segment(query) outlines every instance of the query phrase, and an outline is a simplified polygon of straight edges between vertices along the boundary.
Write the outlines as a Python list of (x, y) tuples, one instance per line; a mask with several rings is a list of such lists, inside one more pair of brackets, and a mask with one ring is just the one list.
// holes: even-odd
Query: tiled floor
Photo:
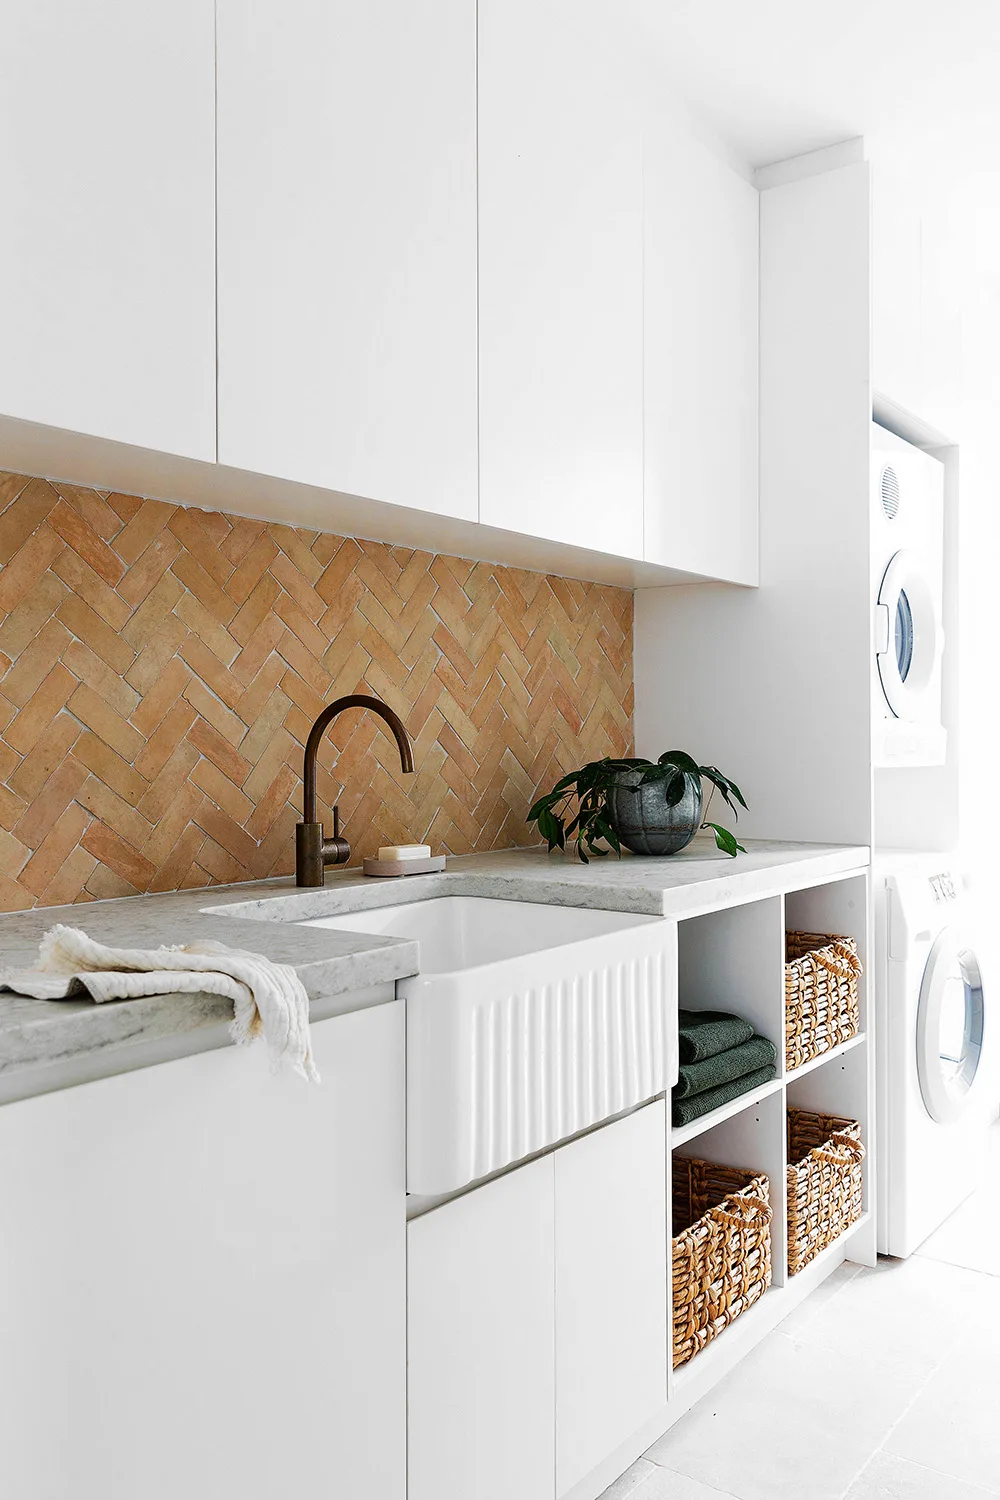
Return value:
[(882, 1260), (875, 1271), (846, 1264), (605, 1493), (603, 1500), (903, 1500), (989, 1500), (1000, 1495), (1000, 1129), (993, 1131), (987, 1184), (907, 1261)]

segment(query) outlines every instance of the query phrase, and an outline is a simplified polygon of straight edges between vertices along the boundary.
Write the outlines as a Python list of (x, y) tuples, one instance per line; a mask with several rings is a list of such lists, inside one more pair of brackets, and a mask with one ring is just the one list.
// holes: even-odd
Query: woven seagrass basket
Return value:
[(859, 1121), (791, 1108), (787, 1112), (788, 1161), (787, 1186), (788, 1272), (794, 1276), (861, 1217), (863, 1206), (863, 1162), (866, 1154)]
[(771, 1284), (771, 1259), (769, 1186), (767, 1176), (674, 1154), (672, 1166), (673, 1239), (672, 1244), (672, 1343), (674, 1368), (685, 1364), (759, 1298)]
[(860, 1028), (859, 983), (863, 970), (855, 940), (849, 937), (791, 931), (786, 934), (785, 996), (785, 1034), (786, 1068), (791, 1071), (857, 1035)]

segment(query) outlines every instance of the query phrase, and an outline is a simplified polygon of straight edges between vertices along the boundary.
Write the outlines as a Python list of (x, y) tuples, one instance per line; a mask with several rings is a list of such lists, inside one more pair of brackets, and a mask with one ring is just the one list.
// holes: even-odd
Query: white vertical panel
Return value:
[(765, 190), (761, 195), (760, 455), (761, 555), (759, 592), (706, 584), (638, 592), (636, 618), (636, 734), (639, 753), (654, 754), (677, 744), (720, 766), (739, 781), (751, 805), (738, 827), (749, 836), (863, 845), (871, 841), (869, 434), (871, 412), (869, 298), (870, 181), (865, 162)]
[(3, 332), (0, 347), (0, 413), (201, 460), (215, 458), (215, 109), (213, 0), (171, 0), (170, 4), (136, 4), (134, 0), (8, 0), (0, 19), (4, 81), (0, 96), (0, 198), (4, 206), (4, 229), (0, 239), (0, 281), (4, 288)]
[(555, 1156), (556, 1328), (556, 1493), (563, 1496), (653, 1416), (665, 1404), (667, 1391), (666, 1125), (664, 1104), (661, 1100), (558, 1151)]
[(644, 471), (646, 560), (740, 583), (758, 582), (758, 192), (671, 116), (653, 113), (644, 136)]
[(408, 1500), (552, 1500), (554, 1464), (553, 1158), (549, 1156), (500, 1178), (410, 1222), (408, 1233)]
[(190, 1493), (268, 1500), (283, 1494), (365, 1495), (373, 1500), (403, 1500), (405, 1439), (405, 1193), (403, 1175), (403, 1017), (401, 1004), (390, 1003), (318, 1023), (312, 1033), (322, 1087), (270, 1075), (264, 1049), (214, 1051), (0, 1108), (0, 1433), (4, 1493), (22, 1500), (172, 1500)]
[(641, 130), (623, 10), (605, 0), (479, 0), (479, 127), (481, 519), (488, 524), (635, 558), (642, 557), (642, 225)]
[(477, 516), (476, 169), (476, 0), (364, 0), (219, 0), (219, 457), (225, 464), (470, 520)]

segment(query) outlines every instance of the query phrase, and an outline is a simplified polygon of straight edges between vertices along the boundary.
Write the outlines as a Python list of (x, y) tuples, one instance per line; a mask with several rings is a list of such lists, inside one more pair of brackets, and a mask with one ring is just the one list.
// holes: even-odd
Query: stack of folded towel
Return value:
[(685, 1125), (770, 1080), (776, 1072), (776, 1050), (771, 1042), (755, 1033), (749, 1022), (734, 1014), (712, 1010), (694, 1011), (680, 1009), (679, 1014), (679, 1079), (672, 1093), (672, 1118), (674, 1126)]

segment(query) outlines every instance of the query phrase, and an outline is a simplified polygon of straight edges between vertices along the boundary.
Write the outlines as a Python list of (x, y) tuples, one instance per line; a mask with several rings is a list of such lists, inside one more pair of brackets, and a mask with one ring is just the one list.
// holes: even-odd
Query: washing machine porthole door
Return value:
[(984, 1023), (984, 1000), (982, 976), (977, 956), (958, 929), (950, 927), (941, 931), (929, 954), (923, 975), (917, 1013), (916, 1041), (918, 1078), (924, 1105), (933, 1120), (948, 1124), (961, 1116), (975, 1082), (982, 1054)]
[(938, 667), (943, 646), (942, 627), (930, 582), (930, 564), (922, 554), (913, 550), (902, 550), (894, 555), (885, 571), (877, 601), (884, 610), (889, 629), (876, 658), (884, 695), (891, 711), (899, 719), (918, 723), (928, 717), (927, 694)]

